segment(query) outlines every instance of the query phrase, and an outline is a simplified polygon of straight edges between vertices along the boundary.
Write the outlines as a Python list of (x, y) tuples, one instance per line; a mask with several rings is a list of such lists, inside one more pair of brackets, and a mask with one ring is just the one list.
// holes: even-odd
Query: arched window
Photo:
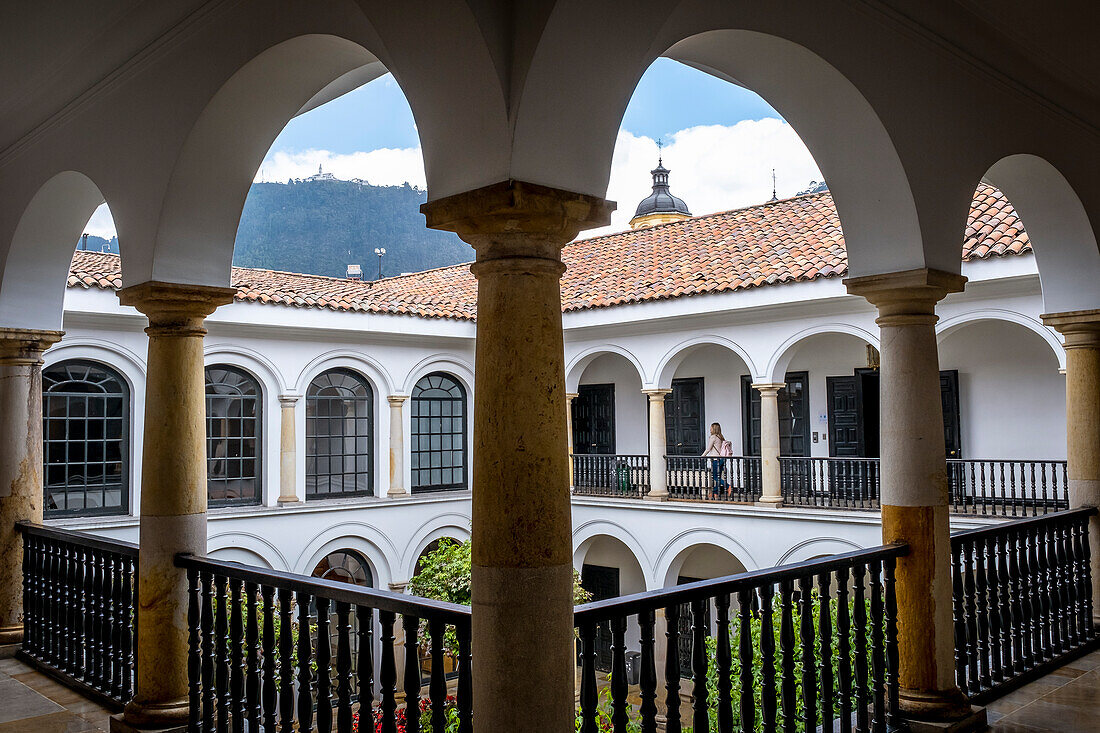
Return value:
[(206, 367), (206, 403), (208, 482), (208, 503), (213, 506), (240, 504), (255, 504), (261, 502), (261, 454), (262, 400), (260, 386), (256, 379), (241, 369), (224, 365)]
[(466, 393), (459, 382), (445, 373), (436, 372), (425, 376), (416, 383), (411, 396), (411, 470), (413, 492), (421, 492), (465, 488), (467, 483), (466, 446)]
[(374, 580), (369, 564), (359, 553), (352, 550), (337, 550), (326, 555), (317, 565), (312, 573), (313, 577), (343, 582), (366, 587), (374, 587)]
[(363, 378), (348, 369), (335, 369), (322, 373), (310, 383), (306, 396), (306, 498), (373, 494), (373, 402), (373, 391)]
[(105, 365), (89, 361), (73, 360), (52, 365), (43, 369), (44, 513), (46, 517), (124, 513), (128, 512), (129, 408), (129, 388), (120, 375)]

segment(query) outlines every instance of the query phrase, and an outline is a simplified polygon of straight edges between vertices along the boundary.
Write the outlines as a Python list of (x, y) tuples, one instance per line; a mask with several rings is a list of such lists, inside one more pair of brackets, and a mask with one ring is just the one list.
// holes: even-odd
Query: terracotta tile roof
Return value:
[[(820, 193), (694, 218), (650, 228), (577, 241), (564, 248), (562, 257), (568, 267), (562, 283), (563, 310), (568, 311), (751, 288), (761, 286), (843, 276), (848, 268), (839, 219), (830, 193)], [(239, 301), (354, 312), (400, 314), (430, 318), (475, 319), (476, 282), (464, 264), (370, 282), (234, 267), (231, 276)], [(1015, 211), (999, 190), (984, 184), (978, 187), (966, 228), (962, 251), (963, 261), (1031, 252), (1030, 242)], [(70, 287), (121, 288), (120, 260), (116, 255), (77, 251), (67, 283)]]

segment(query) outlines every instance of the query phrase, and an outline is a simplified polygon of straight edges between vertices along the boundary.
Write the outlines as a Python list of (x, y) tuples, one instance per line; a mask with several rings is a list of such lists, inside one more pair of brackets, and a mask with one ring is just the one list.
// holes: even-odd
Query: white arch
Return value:
[(62, 325), (64, 297), (71, 260), (80, 236), (96, 208), (105, 201), (104, 196), (92, 179), (80, 172), (70, 170), (57, 173), (43, 183), (26, 205), (16, 225), (5, 257), (0, 260), (0, 326), (60, 331)]
[(937, 343), (941, 344), (948, 336), (967, 325), (983, 321), (1002, 321), (1014, 323), (1034, 333), (1050, 346), (1061, 371), (1066, 368), (1065, 350), (1058, 335), (1039, 321), (1023, 314), (1005, 309), (985, 308), (958, 315), (939, 321), (936, 326)]
[(474, 382), (474, 370), (472, 365), (453, 353), (439, 352), (424, 358), (411, 368), (406, 376), (403, 387), (403, 394), (411, 394), (416, 382), (424, 376), (433, 372), (444, 372), (452, 375), (460, 381), (466, 391), (468, 399), (472, 398), (472, 394)]
[(294, 562), (294, 572), (309, 575), (324, 556), (336, 550), (349, 549), (360, 553), (370, 564), (376, 587), (384, 589), (394, 580), (392, 570), (399, 556), (398, 551), (384, 531), (364, 522), (350, 521), (340, 523), (326, 528), (309, 541)]
[(644, 582), (647, 589), (652, 588), (652, 564), (642, 542), (631, 532), (623, 526), (611, 521), (599, 519), (586, 522), (575, 528), (573, 532), (573, 563), (576, 570), (580, 570), (584, 558), (594, 541), (601, 536), (606, 536), (620, 542), (630, 550), (642, 571)]
[(1017, 154), (1004, 157), (990, 167), (984, 178), (1001, 190), (1018, 213), (1032, 244), (1040, 277), (1045, 310), (1052, 313), (1100, 308), (1100, 247), (1085, 208), (1070, 183), (1050, 162), (1036, 155)]
[[(713, 548), (729, 555), (735, 561), (743, 565), (739, 557), (727, 548), (718, 544), (707, 542), (697, 542), (679, 551), (670, 561), (664, 575), (664, 588), (676, 585), (684, 565), (695, 550), (706, 547)], [(657, 578), (662, 577), (658, 571)]]
[(713, 334), (705, 334), (690, 338), (677, 344), (662, 356), (653, 374), (653, 384), (655, 388), (666, 389), (671, 388), (671, 383), (677, 369), (684, 359), (698, 347), (710, 345), (722, 347), (732, 352), (742, 360), (751, 375), (758, 375), (753, 361), (746, 350), (735, 342), (727, 338)]
[(764, 375), (769, 382), (776, 383), (783, 382), (789, 364), (795, 353), (795, 348), (801, 341), (816, 335), (833, 333), (850, 335), (860, 339), (876, 348), (880, 346), (879, 336), (862, 328), (849, 324), (836, 322), (815, 325), (802, 330), (790, 337), (779, 346), (769, 360), (767, 369)]
[(647, 378), (645, 370), (637, 356), (625, 348), (615, 344), (606, 344), (587, 348), (570, 359), (566, 368), (566, 392), (575, 393), (585, 370), (593, 361), (606, 354), (616, 354), (627, 360), (635, 369), (641, 383), (645, 385)]
[(682, 531), (668, 541), (658, 554), (655, 566), (654, 579), (658, 584), (652, 588), (665, 587), (673, 566), (683, 551), (697, 545), (709, 544), (717, 546), (730, 552), (749, 571), (757, 569), (759, 564), (747, 547), (730, 535), (714, 529), (704, 528), (695, 528)]
[(788, 550), (777, 562), (777, 566), (797, 563), (824, 555), (832, 555), (865, 549), (851, 540), (835, 537), (817, 537), (808, 539), (798, 543)]
[(261, 558), (269, 568), (286, 571), (290, 570), (288, 562), (278, 547), (267, 539), (254, 533), (237, 530), (216, 533), (208, 536), (207, 547), (208, 555), (220, 550), (231, 549), (245, 550)]
[(427, 545), (436, 540), (445, 537), (453, 537), (463, 542), (471, 537), (470, 525), (471, 517), (467, 514), (449, 512), (432, 518), (423, 523), (414, 533), (412, 539), (407, 543), (403, 554), (404, 558), (402, 564), (404, 580), (411, 579), (415, 571), (415, 567), (421, 553)]
[(261, 383), (261, 387), (272, 397), (276, 397), (286, 391), (286, 381), (277, 366), (265, 355), (253, 349), (237, 345), (214, 342), (204, 348), (204, 365), (226, 364), (239, 367), (249, 372)]
[(304, 394), (311, 382), (320, 374), (334, 368), (347, 368), (360, 374), (370, 382), (378, 397), (384, 397), (393, 394), (394, 382), (384, 366), (368, 354), (348, 349), (334, 349), (319, 355), (310, 361), (300, 372), (295, 383), (295, 393)]

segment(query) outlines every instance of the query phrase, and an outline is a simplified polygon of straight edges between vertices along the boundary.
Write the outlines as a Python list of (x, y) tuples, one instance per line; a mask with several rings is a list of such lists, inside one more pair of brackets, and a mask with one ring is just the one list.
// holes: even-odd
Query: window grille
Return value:
[(334, 369), (317, 376), (308, 387), (306, 398), (306, 498), (311, 499), (341, 496), (370, 495), (374, 494), (374, 439), (373, 420), (374, 398), (372, 389), (364, 379), (350, 370)]
[(260, 387), (256, 379), (242, 370), (231, 366), (217, 365), (206, 368), (206, 401), (208, 488), (208, 502), (211, 507), (244, 504), (258, 504), (261, 500), (261, 466), (262, 400)]
[(437, 372), (425, 376), (416, 383), (411, 398), (411, 473), (413, 492), (422, 492), (465, 488), (467, 483), (466, 438), (466, 392), (456, 379), (446, 374)]

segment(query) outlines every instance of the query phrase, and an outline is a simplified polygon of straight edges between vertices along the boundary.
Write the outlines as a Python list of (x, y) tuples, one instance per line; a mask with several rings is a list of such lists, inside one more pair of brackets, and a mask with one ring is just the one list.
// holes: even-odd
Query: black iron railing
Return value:
[(948, 459), (947, 463), (951, 508), (953, 513), (1008, 516), (1035, 516), (1068, 508), (1068, 482), (1066, 461), (1030, 460)]
[(574, 492), (579, 494), (634, 497), (642, 497), (648, 492), (650, 485), (649, 457), (644, 455), (597, 454), (572, 454)]
[(670, 497), (684, 499), (706, 499), (736, 502), (752, 502), (758, 500), (761, 494), (761, 465), (759, 457), (730, 456), (726, 457), (666, 456), (667, 484)]
[[(831, 557), (586, 604), (575, 609), (575, 619), (581, 646), (580, 730), (587, 733), (608, 729), (626, 730), (630, 718), (637, 718), (643, 731), (655, 731), (658, 712), (657, 619), (663, 613), (665, 644), (663, 707), (667, 730), (681, 730), (689, 716), (693, 730), (758, 730), (833, 729), (834, 720), (842, 731), (887, 731), (898, 726), (896, 602), (894, 590), (894, 561), (908, 550), (905, 545), (891, 545)], [(691, 619), (690, 714), (682, 715), (679, 615), (683, 604), (689, 604)], [(601, 627), (611, 634), (612, 657), (609, 705), (599, 704), (595, 652)], [(627, 629), (636, 626), (639, 643), (639, 687), (641, 704), (636, 713), (628, 702)]]
[(877, 509), (879, 505), (879, 458), (830, 458), (780, 457), (780, 464), (782, 496), (785, 504), (851, 509)]
[(67, 531), (19, 521), (16, 526), (21, 533), (24, 547), (23, 564), (24, 637), (22, 655), (77, 688), (118, 704), (126, 703), (133, 695), (134, 604), (137, 591), (136, 572), (138, 549), (134, 544), (106, 539), (80, 532)]
[[(379, 724), (382, 731), (396, 731), (399, 718), (408, 731), (420, 730), (421, 715), (434, 731), (445, 731), (450, 708), (456, 710), (461, 733), (472, 731), (472, 688), (469, 607), (190, 555), (180, 555), (175, 564), (187, 570), (189, 593), (188, 606), (190, 715), (189, 732), (264, 731), (285, 733), (334, 730), (372, 733)], [(408, 704), (423, 697), (422, 669), (415, 639), (423, 621), (423, 640), (432, 663), (424, 704)], [(457, 694), (453, 704), (448, 699), (445, 666), (449, 645), (458, 656)], [(404, 668), (398, 671), (395, 650), (395, 626), (399, 618), (406, 632)], [(405, 705), (399, 710), (397, 687), (400, 673)]]
[(1069, 657), (1093, 645), (1097, 633), (1092, 621), (1093, 607), (1088, 530), (1089, 518), (1097, 513), (1094, 507), (1064, 511), (990, 527), (956, 533), (952, 537), (952, 559), (957, 685), (975, 701), (982, 702), (996, 698), (1008, 690), (1049, 670)]

